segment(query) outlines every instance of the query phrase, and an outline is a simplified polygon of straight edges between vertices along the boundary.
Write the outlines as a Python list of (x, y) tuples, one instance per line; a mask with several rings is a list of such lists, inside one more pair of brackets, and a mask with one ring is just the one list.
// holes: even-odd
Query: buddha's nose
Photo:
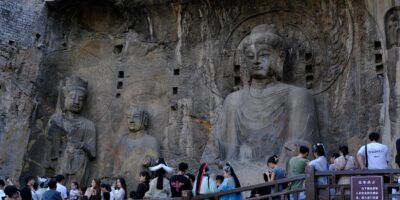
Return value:
[(260, 63), (258, 56), (254, 56), (253, 63), (255, 65), (259, 65)]
[(78, 104), (79, 103), (79, 99), (78, 98), (74, 98), (73, 101), (74, 104)]

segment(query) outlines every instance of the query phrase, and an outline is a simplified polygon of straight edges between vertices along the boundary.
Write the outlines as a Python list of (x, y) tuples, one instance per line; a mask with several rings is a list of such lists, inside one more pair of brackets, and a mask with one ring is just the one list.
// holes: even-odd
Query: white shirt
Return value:
[[(317, 171), (328, 171), (328, 166), (329, 168), (328, 162), (325, 156), (319, 156), (319, 157), (311, 161), (310, 161), (309, 165), (315, 167), (313, 168)], [(328, 180), (327, 177), (319, 177), (318, 179), (318, 183), (322, 185), (323, 185), (327, 184)]]
[[(388, 164), (387, 162), (389, 161), (388, 148), (387, 146), (379, 143), (370, 143), (368, 144), (367, 144), (368, 164), (368, 169), (388, 169)], [(364, 145), (359, 149), (358, 154), (361, 155), (365, 158), (366, 157), (365, 152), (365, 145)]]
[(36, 192), (37, 191), (31, 190), (32, 200), (39, 200), (39, 198)]
[(6, 196), (3, 190), (1, 188), (0, 190), (0, 199), (2, 199), (3, 197), (7, 197)]
[(57, 183), (56, 191), (60, 192), (61, 193), (61, 197), (64, 199), (67, 199), (67, 188), (61, 184), (59, 183)]
[(119, 190), (114, 189), (114, 187), (112, 187), (112, 191), (110, 193), (110, 199), (113, 200), (124, 200), (125, 198), (125, 192), (123, 188), (117, 189)]

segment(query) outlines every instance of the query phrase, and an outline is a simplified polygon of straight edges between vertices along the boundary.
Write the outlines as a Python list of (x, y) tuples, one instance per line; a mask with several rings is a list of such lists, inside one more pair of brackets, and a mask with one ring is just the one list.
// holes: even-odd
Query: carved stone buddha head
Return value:
[(241, 64), (244, 70), (247, 70), (248, 78), (253, 79), (266, 79), (275, 77), (276, 79), (280, 80), (282, 77), (285, 58), (285, 46), (283, 38), (279, 35), (276, 29), (275, 25), (262, 24), (257, 26), (252, 29), (251, 33), (242, 40), (238, 48), (241, 55)]
[(64, 98), (64, 111), (67, 111), (75, 113), (79, 113), (82, 109), (84, 101), (87, 96), (88, 91), (87, 90), (87, 85), (89, 84), (78, 76), (73, 75), (73, 76), (66, 78), (64, 88), (63, 86)]
[(128, 127), (130, 131), (135, 132), (145, 129), (150, 125), (149, 120), (149, 115), (143, 108), (139, 107), (132, 107), (130, 113), (130, 114), (128, 117)]

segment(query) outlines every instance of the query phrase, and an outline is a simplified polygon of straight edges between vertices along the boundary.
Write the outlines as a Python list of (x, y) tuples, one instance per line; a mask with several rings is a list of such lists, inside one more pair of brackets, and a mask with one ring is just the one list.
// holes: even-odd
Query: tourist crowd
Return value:
[[(35, 178), (30, 176), (25, 179), (26, 186), (19, 190), (8, 178), (6, 181), (0, 180), (0, 197), (4, 200), (64, 200), (68, 199), (73, 200), (123, 200), (128, 199), (159, 198), (182, 197), (182, 191), (191, 190), (193, 195), (197, 195), (206, 194), (229, 190), (240, 187), (240, 182), (229, 162), (225, 164), (221, 173), (214, 178), (210, 176), (208, 164), (206, 163), (201, 164), (197, 176), (187, 173), (189, 167), (187, 163), (180, 163), (176, 174), (170, 177), (167, 175), (176, 171), (167, 165), (164, 159), (160, 158), (155, 166), (149, 168), (153, 179), (148, 171), (143, 171), (138, 174), (140, 182), (137, 186), (136, 190), (128, 192), (125, 179), (121, 177), (116, 179), (112, 185), (106, 183), (102, 183), (99, 179), (92, 179), (89, 187), (82, 187), (76, 182), (72, 182), (68, 189), (64, 184), (64, 175), (58, 175), (53, 178), (48, 179), (44, 178)], [(307, 159), (310, 149), (306, 146), (300, 146), (298, 155), (290, 159), (288, 165), (286, 173), (283, 167), (278, 165), (278, 156), (274, 155), (267, 160), (266, 171), (263, 175), (265, 181), (269, 182), (285, 178), (304, 174), (307, 165), (311, 166), (317, 171), (367, 169), (389, 169), (388, 147), (378, 142), (380, 138), (379, 133), (370, 133), (369, 136), (370, 143), (361, 146), (356, 155), (356, 158), (350, 155), (349, 150), (347, 146), (342, 146), (338, 148), (337, 153), (333, 153), (328, 161), (324, 145), (319, 143), (313, 145), (311, 151), (313, 155), (314, 159), (310, 161)], [(267, 187), (251, 191), (251, 197), (261, 196), (285, 190), (303, 189), (304, 185), (304, 181), (300, 180), (291, 182), (287, 185), (283, 184), (277, 188)], [(220, 197), (223, 200), (231, 200), (242, 199), (242, 193), (234, 193)], [(350, 184), (350, 177), (346, 176), (341, 176), (337, 184)], [(315, 181), (319, 184), (327, 184), (330, 180), (326, 177), (320, 177)], [(306, 199), (304, 192), (299, 194), (299, 199)], [(294, 195), (290, 195), (289, 199), (294, 199)], [(336, 193), (333, 189), (330, 193)]]

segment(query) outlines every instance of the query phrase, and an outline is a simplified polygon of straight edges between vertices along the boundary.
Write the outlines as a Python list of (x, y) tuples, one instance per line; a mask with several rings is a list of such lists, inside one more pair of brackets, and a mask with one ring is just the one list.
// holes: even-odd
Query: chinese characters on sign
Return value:
[(382, 176), (359, 176), (355, 177), (351, 177), (351, 199), (354, 200), (383, 200), (383, 180)]

